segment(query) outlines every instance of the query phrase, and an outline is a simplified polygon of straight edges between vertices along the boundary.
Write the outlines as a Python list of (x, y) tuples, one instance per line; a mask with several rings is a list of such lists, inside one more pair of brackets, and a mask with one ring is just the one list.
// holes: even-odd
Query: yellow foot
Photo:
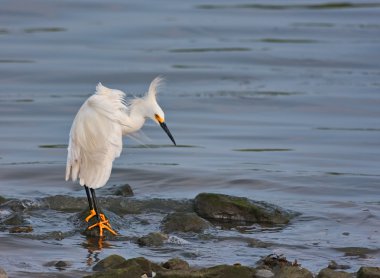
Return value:
[(117, 232), (114, 231), (111, 226), (109, 222), (104, 215), (105, 214), (99, 214), (100, 220), (99, 222), (89, 227), (88, 226), (88, 230), (90, 230), (96, 227), (99, 227), (99, 236), (102, 237), (103, 235), (103, 229), (105, 229), (107, 230), (114, 235), (117, 235)]
[(89, 222), (90, 219), (96, 215), (96, 213), (94, 209), (93, 209), (91, 210), (90, 211), (90, 215), (85, 218), (85, 221), (88, 222)]

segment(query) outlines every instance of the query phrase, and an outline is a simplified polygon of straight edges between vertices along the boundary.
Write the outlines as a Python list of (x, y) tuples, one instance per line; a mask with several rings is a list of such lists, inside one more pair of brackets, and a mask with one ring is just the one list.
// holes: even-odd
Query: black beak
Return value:
[(162, 128), (166, 133), (174, 144), (175, 146), (176, 144), (176, 143), (166, 124), (164, 123), (166, 122), (162, 122), (161, 124), (160, 122), (160, 125)]

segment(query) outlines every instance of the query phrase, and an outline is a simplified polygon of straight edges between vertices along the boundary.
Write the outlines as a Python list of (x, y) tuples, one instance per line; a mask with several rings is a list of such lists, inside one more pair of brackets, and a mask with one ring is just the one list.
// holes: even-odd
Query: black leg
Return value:
[(100, 221), (99, 211), (98, 210), (97, 201), (95, 193), (95, 190), (91, 188), (90, 190), (92, 195), (93, 204), (96, 214), (98, 221)]
[(84, 185), (86, 192), (87, 197), (90, 209), (91, 210), (93, 210), (93, 202), (90, 195), (90, 191), (88, 187), (85, 185)]

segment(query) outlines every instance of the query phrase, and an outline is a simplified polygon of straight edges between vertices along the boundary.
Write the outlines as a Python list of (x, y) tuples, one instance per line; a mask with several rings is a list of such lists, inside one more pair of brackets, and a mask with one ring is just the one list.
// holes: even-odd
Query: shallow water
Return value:
[[(226, 1), (99, 1), (2, 1), (0, 12), (0, 195), (8, 198), (29, 199), (58, 194), (85, 196), (81, 186), (63, 181), (69, 129), (75, 114), (82, 103), (94, 90), (97, 82), (137, 95), (145, 91), (150, 81), (159, 74), (165, 76), (167, 83), (161, 91), (159, 100), (165, 111), (168, 125), (180, 147), (173, 147), (164, 133), (151, 122), (143, 128), (142, 145), (126, 138), (123, 154), (115, 163), (110, 184), (130, 183), (137, 198), (192, 198), (200, 192), (221, 192), (269, 202), (304, 213), (285, 229), (265, 231), (258, 229), (242, 234), (238, 231), (218, 230), (211, 232), (217, 239), (205, 244), (194, 238), (186, 238), (191, 244), (157, 249), (141, 248), (128, 241), (113, 243), (111, 247), (95, 252), (98, 260), (115, 252), (126, 257), (144, 256), (159, 261), (178, 255), (197, 266), (240, 262), (251, 266), (262, 256), (273, 252), (282, 254), (314, 271), (326, 266), (331, 259), (351, 265), (353, 272), (363, 265), (380, 265), (380, 221), (379, 185), (380, 145), (379, 105), (380, 73), (380, 3), (357, 1), (344, 3), (309, 1), (263, 1), (233, 3)], [(9, 273), (59, 271), (43, 265), (50, 260), (66, 260), (72, 262), (72, 269), (89, 270), (87, 240), (78, 233), (61, 241), (22, 239), (5, 231), (0, 234), (0, 264)], [(71, 229), (67, 214), (48, 210), (38, 219), (32, 214), (28, 220), (41, 226), (35, 233)], [(159, 221), (164, 215), (144, 215), (154, 223), (145, 230), (124, 226), (121, 231), (127, 236), (159, 230)], [(233, 237), (246, 236), (277, 243), (274, 248), (247, 248), (245, 244)], [(336, 248), (353, 246), (364, 247), (375, 251), (362, 258), (347, 256)]]

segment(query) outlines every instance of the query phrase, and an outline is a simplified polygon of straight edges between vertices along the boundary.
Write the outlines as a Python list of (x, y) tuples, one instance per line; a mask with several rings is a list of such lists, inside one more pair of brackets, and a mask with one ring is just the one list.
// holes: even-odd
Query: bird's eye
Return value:
[(155, 118), (159, 123), (163, 123), (165, 121), (157, 114), (155, 114)]

